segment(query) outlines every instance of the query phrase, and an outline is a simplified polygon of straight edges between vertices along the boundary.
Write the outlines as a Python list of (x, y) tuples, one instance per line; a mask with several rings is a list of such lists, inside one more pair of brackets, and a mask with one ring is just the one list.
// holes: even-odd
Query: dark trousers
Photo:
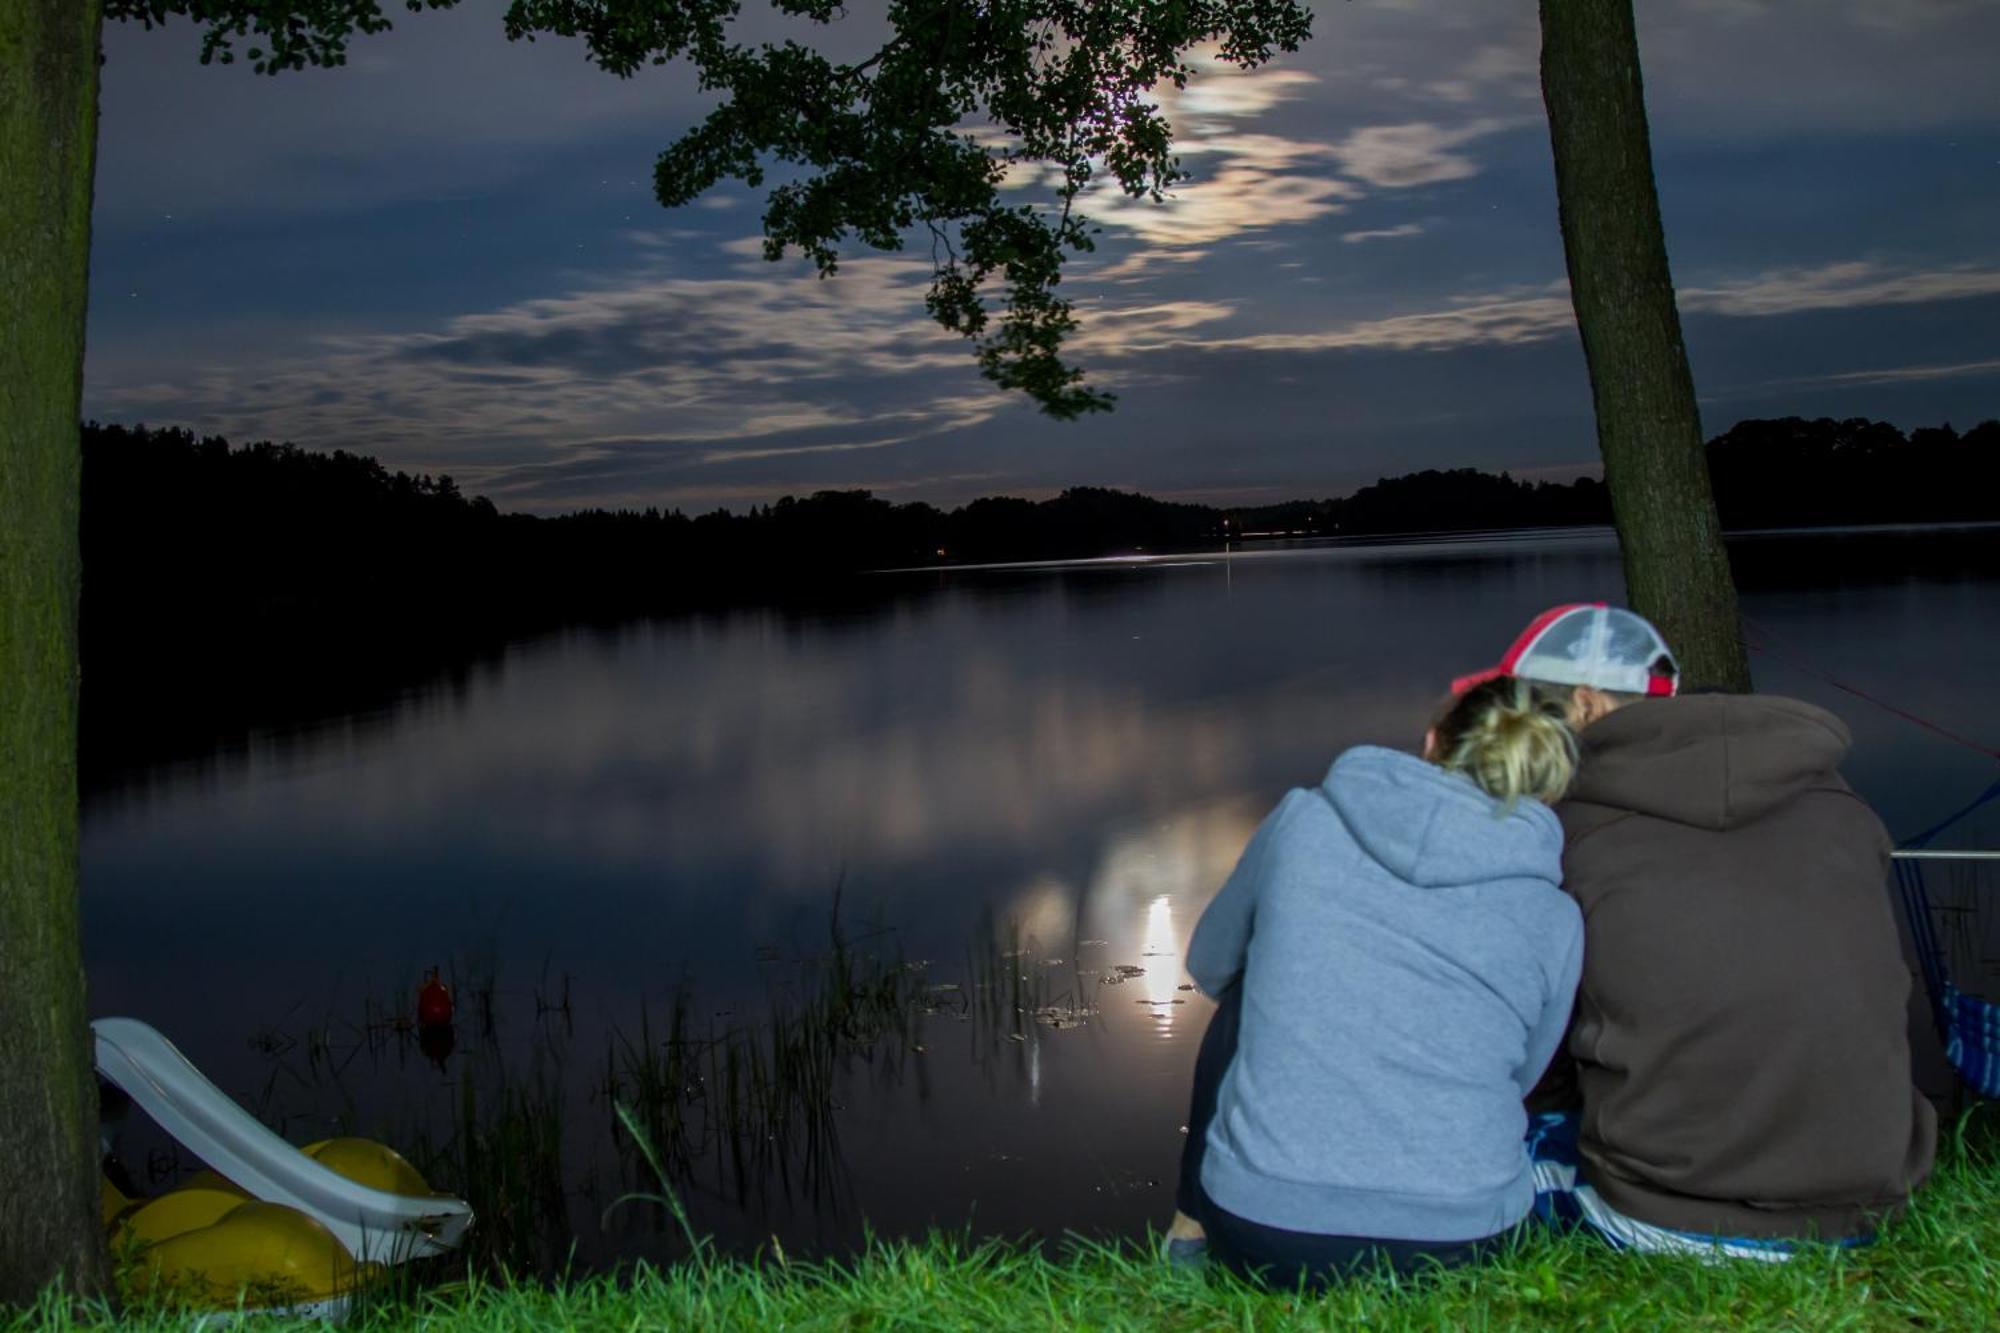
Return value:
[(1218, 998), (1218, 1006), (1197, 1055), (1176, 1203), (1179, 1210), (1204, 1225), (1211, 1259), (1236, 1273), (1278, 1287), (1319, 1286), (1383, 1264), (1402, 1274), (1436, 1265), (1452, 1267), (1481, 1258), (1505, 1244), (1506, 1234), (1463, 1242), (1435, 1242), (1298, 1232), (1264, 1225), (1225, 1210), (1208, 1197), (1200, 1182), (1208, 1126), (1214, 1117), (1220, 1083), (1235, 1054), (1241, 1018), (1242, 986), (1239, 980)]

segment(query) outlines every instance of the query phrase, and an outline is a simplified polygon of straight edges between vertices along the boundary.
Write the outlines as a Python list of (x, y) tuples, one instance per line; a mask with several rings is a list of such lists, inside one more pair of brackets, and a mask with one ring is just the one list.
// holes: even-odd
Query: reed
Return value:
[(768, 976), (763, 1017), (757, 1022), (693, 1031), (694, 1000), (685, 987), (675, 992), (657, 1021), (651, 1008), (642, 1011), (636, 1036), (613, 1031), (599, 1089), (609, 1104), (623, 1106), (642, 1133), (616, 1136), (634, 1174), (646, 1166), (666, 1181), (686, 1183), (706, 1166), (719, 1190), (739, 1197), (774, 1177), (810, 1190), (839, 1169), (835, 1113), (838, 1083), (855, 1061), (894, 1060), (914, 1051), (926, 980), (924, 970), (906, 963), (888, 931), (852, 937), (844, 927), (836, 890), (826, 954), (795, 960), (783, 973)]
[[(1016, 1053), (1034, 1026), (1072, 1027), (1094, 1014), (1095, 975), (1079, 969), (1074, 942), (1051, 958), (1013, 922), (987, 918), (967, 946), (962, 979), (940, 979), (928, 961), (907, 959), (893, 929), (849, 926), (838, 884), (828, 912), (823, 948), (796, 957), (761, 953), (765, 995), (754, 1016), (724, 1022), (686, 983), (639, 1007), (630, 1023), (607, 1026), (601, 1055), (578, 1057), (568, 975), (555, 977), (547, 961), (530, 987), (503, 991), (491, 951), (444, 964), (459, 1005), (459, 1033), (445, 1044), (415, 1023), (413, 977), (361, 1003), (357, 1016), (330, 1015), (260, 1031), (252, 1043), (269, 1065), (255, 1106), (266, 1122), (294, 1139), (353, 1133), (395, 1145), (437, 1189), (467, 1199), (478, 1218), (459, 1257), (427, 1268), (422, 1282), (506, 1274), (547, 1280), (570, 1270), (580, 1239), (588, 1254), (604, 1247), (611, 1221), (624, 1228), (645, 1217), (630, 1204), (699, 1195), (741, 1204), (775, 1195), (835, 1208), (848, 1184), (837, 1115), (844, 1087), (860, 1073), (899, 1082), (924, 1055), (928, 1024), (964, 1025), (977, 1060)], [(655, 1231), (672, 1241), (674, 1209), (653, 1214)], [(177, 1174), (175, 1162), (156, 1163), (155, 1181)], [(373, 1099), (356, 1091), (373, 1079)]]

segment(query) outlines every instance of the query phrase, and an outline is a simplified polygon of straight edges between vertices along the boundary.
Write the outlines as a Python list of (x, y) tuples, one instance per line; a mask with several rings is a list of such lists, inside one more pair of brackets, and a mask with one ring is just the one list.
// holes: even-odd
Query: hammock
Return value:
[(1966, 807), (1908, 842), (1893, 854), (1894, 869), (1936, 1025), (1948, 1059), (1966, 1085), (1985, 1098), (2000, 1098), (2000, 1004), (1961, 991), (1951, 977), (1924, 877), (1924, 866), (1931, 861), (2000, 861), (2000, 853), (1930, 851), (1925, 846), (1948, 827), (2000, 795), (1999, 781)]

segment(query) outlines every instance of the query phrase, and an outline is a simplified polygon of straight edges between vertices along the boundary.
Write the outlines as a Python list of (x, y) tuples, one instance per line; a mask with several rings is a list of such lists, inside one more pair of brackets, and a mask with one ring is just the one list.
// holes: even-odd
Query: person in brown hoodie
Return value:
[(1573, 1173), (1557, 1151), (1539, 1179), (1545, 1189), (1574, 1184), (1574, 1211), (1615, 1243), (1633, 1248), (1781, 1259), (1795, 1240), (1860, 1243), (1927, 1178), (1935, 1150), (1935, 1112), (1912, 1083), (1906, 1012), (1911, 986), (1887, 892), (1889, 838), (1880, 820), (1838, 774), (1852, 738), (1838, 718), (1808, 703), (1765, 695), (1679, 694), (1673, 658), (1651, 625), (1627, 610), (1600, 606), (1558, 607), (1532, 624), (1499, 670), (1571, 690), (1570, 715), (1583, 747), (1577, 782), (1558, 810), (1565, 832), (1564, 885), (1586, 916), (1584, 969), (1565, 1051), (1531, 1099), (1532, 1110), (1576, 1113), (1575, 1122), (1542, 1121), (1576, 1133)]

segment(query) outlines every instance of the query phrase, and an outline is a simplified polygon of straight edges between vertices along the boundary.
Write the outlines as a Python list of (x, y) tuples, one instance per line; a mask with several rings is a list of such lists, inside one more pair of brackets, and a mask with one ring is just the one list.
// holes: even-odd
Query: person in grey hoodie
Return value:
[(1561, 887), (1562, 829), (1548, 805), (1569, 786), (1576, 750), (1558, 705), (1518, 679), (1483, 681), (1457, 697), (1426, 739), (1426, 758), (1364, 745), (1341, 754), (1319, 787), (1291, 791), (1263, 823), (1197, 926), (1186, 957), (1190, 975), (1219, 1005), (1199, 1056), (1170, 1253), (1185, 1258), (1198, 1245), (1223, 1266), (1282, 1285), (1322, 1283), (1364, 1265), (1456, 1264), (1479, 1255), (1526, 1218), (1535, 1198), (1523, 1103), (1563, 1036), (1582, 961), (1582, 916)]

